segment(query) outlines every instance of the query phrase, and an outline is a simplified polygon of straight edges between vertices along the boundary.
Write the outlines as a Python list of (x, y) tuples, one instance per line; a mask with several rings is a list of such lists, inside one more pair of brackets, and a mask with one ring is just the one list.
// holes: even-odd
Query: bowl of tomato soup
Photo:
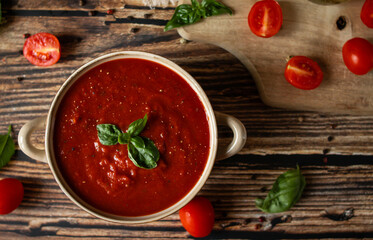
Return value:
[[(61, 87), (54, 98), (47, 116), (34, 119), (23, 126), (19, 134), (19, 146), (28, 156), (48, 163), (54, 177), (62, 190), (73, 202), (86, 211), (102, 219), (123, 223), (141, 223), (157, 220), (173, 213), (189, 202), (200, 190), (208, 178), (215, 160), (229, 157), (241, 150), (246, 140), (246, 130), (242, 123), (230, 115), (214, 112), (206, 95), (197, 82), (183, 69), (171, 61), (157, 55), (141, 52), (127, 51), (104, 55), (82, 66), (69, 77)], [(232, 141), (227, 145), (218, 145), (217, 125), (227, 125), (234, 132)], [(45, 127), (45, 150), (35, 148), (30, 137), (35, 130)], [(111, 126), (105, 139), (115, 140), (108, 145), (99, 134), (99, 126)], [(146, 164), (155, 147), (158, 153), (155, 164), (150, 168), (143, 167), (142, 162)], [(141, 125), (139, 120), (147, 118), (145, 123), (138, 132), (129, 130), (134, 126)], [(148, 149), (148, 140), (152, 148)], [(143, 142), (138, 146), (138, 141)]]

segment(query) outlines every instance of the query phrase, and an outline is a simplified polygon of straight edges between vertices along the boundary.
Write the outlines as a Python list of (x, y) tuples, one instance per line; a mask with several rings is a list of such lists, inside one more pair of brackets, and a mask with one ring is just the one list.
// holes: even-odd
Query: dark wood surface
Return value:
[[(248, 134), (247, 144), (239, 155), (223, 161), (217, 162), (209, 179), (200, 194), (212, 200), (216, 213), (216, 223), (209, 239), (286, 238), (344, 238), (373, 237), (373, 116), (334, 115), (276, 109), (265, 106), (260, 99), (254, 82), (249, 73), (241, 63), (229, 53), (215, 46), (194, 42), (183, 43), (176, 31), (163, 32), (163, 27), (174, 11), (173, 7), (149, 9), (138, 0), (124, 1), (88, 1), (81, 7), (78, 0), (48, 1), (11, 0), (3, 3), (3, 12), (8, 22), (0, 27), (0, 133), (5, 133), (9, 124), (13, 125), (15, 141), (22, 125), (33, 118), (47, 114), (51, 102), (59, 87), (73, 71), (83, 64), (106, 53), (125, 50), (134, 50), (150, 52), (166, 57), (180, 65), (198, 81), (206, 92), (215, 110), (234, 115), (245, 124)], [(9, 165), (0, 170), (0, 178), (13, 177), (22, 181), (25, 187), (25, 197), (20, 207), (11, 214), (0, 217), (0, 239), (48, 238), (52, 239), (75, 238), (92, 238), (96, 239), (113, 238), (183, 239), (191, 237), (182, 227), (177, 213), (156, 222), (139, 225), (127, 225), (115, 224), (98, 219), (81, 210), (70, 201), (59, 188), (46, 164), (31, 159), (18, 150)], [(277, 176), (288, 169), (295, 167), (298, 162), (308, 182), (303, 197), (290, 211), (280, 214), (265, 214), (256, 209), (254, 203), (255, 198), (265, 196)], [(62, 56), (58, 63), (48, 68), (34, 67), (20, 54), (24, 42), (23, 33), (33, 34), (44, 31), (55, 34), (61, 42)], [(221, 129), (219, 133), (221, 141), (228, 142), (231, 135), (228, 129)], [(34, 138), (42, 146), (43, 132), (38, 132)], [(116, 10), (114, 16), (105, 14), (110, 7)], [(264, 222), (258, 221), (261, 216), (266, 217)]]

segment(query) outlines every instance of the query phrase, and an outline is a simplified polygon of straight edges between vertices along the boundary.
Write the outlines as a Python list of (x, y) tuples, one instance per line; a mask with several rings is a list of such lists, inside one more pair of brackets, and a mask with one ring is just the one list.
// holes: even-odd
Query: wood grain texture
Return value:
[[(322, 153), (327, 148), (330, 153), (343, 154), (373, 154), (372, 140), (373, 118), (368, 116), (329, 115), (307, 112), (288, 111), (266, 107), (261, 102), (255, 84), (247, 70), (234, 56), (219, 48), (209, 45), (193, 42), (182, 44), (179, 37), (175, 31), (163, 33), (163, 24), (172, 14), (172, 10), (154, 10), (132, 8), (119, 13), (123, 18), (112, 19), (103, 12), (95, 16), (78, 15), (74, 12), (73, 16), (54, 16), (52, 11), (45, 12), (43, 17), (34, 16), (35, 12), (28, 16), (28, 10), (20, 15), (18, 10), (10, 10), (7, 19), (8, 23), (0, 28), (0, 86), (1, 96), (0, 101), (1, 127), (5, 132), (7, 124), (14, 124), (16, 134), (26, 121), (41, 115), (47, 114), (50, 104), (59, 87), (70, 74), (81, 65), (97, 57), (114, 51), (131, 50), (145, 51), (161, 55), (174, 61), (194, 76), (206, 92), (215, 110), (234, 115), (245, 124), (248, 134), (248, 141), (241, 153), (267, 154)], [(51, 32), (59, 37), (62, 47), (62, 58), (56, 65), (46, 68), (40, 68), (32, 65), (19, 53), (24, 43), (23, 34), (40, 32), (43, 31)], [(230, 132), (224, 128), (221, 132), (222, 141), (228, 142)], [(158, 12), (149, 18), (143, 16), (154, 11)], [(127, 17), (136, 15), (134, 19)], [(333, 140), (327, 141), (331, 135)], [(16, 79), (21, 77), (22, 81)]]
[[(364, 0), (357, 0), (329, 6), (318, 5), (305, 0), (298, 0), (280, 1), (284, 18), (281, 30), (274, 36), (270, 38), (264, 38), (258, 37), (251, 32), (247, 22), (247, 17), (252, 6), (256, 1), (229, 0), (224, 2), (234, 11), (234, 16), (222, 15), (188, 26), (178, 29), (179, 33), (186, 39), (214, 44), (223, 48), (235, 55), (250, 71), (257, 84), (261, 98), (267, 105), (290, 109), (349, 114), (373, 115), (373, 76), (372, 72), (362, 76), (358, 76), (350, 72), (345, 66), (342, 56), (342, 47), (347, 40), (356, 37), (362, 37), (370, 40), (373, 36), (373, 32), (361, 22), (360, 13)], [(324, 79), (320, 86), (313, 90), (305, 91), (291, 86), (285, 79), (284, 75), (286, 60), (289, 56), (306, 56), (318, 62), (324, 74)], [(336, 23), (340, 16), (344, 16), (347, 22), (345, 29), (338, 30)]]
[[(208, 239), (260, 238), (316, 238), (325, 236), (336, 237), (372, 237), (373, 231), (373, 191), (372, 187), (373, 179), (371, 157), (356, 157), (330, 156), (326, 165), (320, 155), (281, 156), (263, 157), (253, 155), (247, 155), (234, 157), (216, 164), (209, 179), (200, 194), (210, 199), (214, 206), (216, 213), (216, 222), (212, 233)], [(23, 239), (30, 237), (60, 239), (68, 237), (75, 238), (107, 238), (184, 239), (189, 236), (183, 229), (176, 213), (157, 222), (138, 225), (127, 225), (110, 223), (93, 217), (77, 207), (62, 193), (49, 170), (47, 165), (30, 159), (18, 150), (15, 158), (8, 166), (1, 170), (1, 177), (14, 177), (20, 179), (25, 187), (25, 197), (20, 207), (11, 214), (0, 217), (0, 238), (5, 239), (9, 237)], [(306, 178), (307, 184), (302, 198), (290, 211), (278, 214), (265, 214), (256, 209), (254, 203), (255, 198), (265, 196), (277, 176), (292, 167), (299, 163)], [(353, 209), (353, 213), (348, 220), (331, 220), (331, 214), (341, 215), (346, 209)], [(264, 223), (259, 221), (259, 217), (265, 217)], [(287, 222), (281, 222), (281, 218), (287, 218)]]
[[(172, 15), (173, 7), (151, 9), (142, 6), (141, 1), (133, 0), (123, 8), (116, 0), (111, 6), (109, 1), (87, 1), (86, 6), (79, 6), (78, 1), (36, 1), (14, 0), (5, 2), (7, 23), (0, 28), (0, 134), (6, 133), (8, 123), (14, 126), (14, 140), (22, 125), (33, 118), (47, 114), (51, 102), (59, 87), (71, 73), (83, 64), (99, 56), (115, 51), (132, 50), (145, 51), (161, 55), (174, 61), (196, 78), (206, 92), (215, 110), (234, 115), (244, 123), (248, 132), (248, 142), (239, 155), (223, 161), (217, 162), (209, 179), (200, 194), (210, 199), (216, 209), (216, 223), (209, 239), (288, 238), (344, 238), (373, 237), (373, 171), (372, 167), (373, 139), (373, 117), (325, 114), (277, 109), (265, 106), (261, 101), (254, 81), (247, 70), (234, 56), (222, 49), (211, 45), (195, 42), (182, 43), (176, 31), (163, 32), (163, 26)], [(120, 225), (97, 219), (75, 206), (60, 190), (47, 165), (33, 160), (17, 150), (11, 162), (0, 171), (0, 178), (13, 177), (21, 180), (25, 187), (25, 198), (20, 207), (11, 214), (0, 217), (0, 239), (109, 239), (186, 239), (191, 237), (183, 228), (176, 213), (162, 220), (143, 225)], [(307, 180), (307, 186), (300, 202), (290, 211), (283, 214), (263, 214), (254, 207), (254, 198), (264, 196), (277, 176), (288, 169), (295, 167), (299, 163)], [(62, 56), (58, 63), (48, 68), (42, 68), (31, 65), (19, 52), (24, 44), (23, 33), (33, 34), (42, 31), (52, 32), (61, 40)], [(351, 219), (338, 221), (330, 219), (332, 212), (337, 216), (352, 207), (354, 211)], [(222, 128), (219, 133), (221, 141), (228, 142), (231, 134), (229, 130)], [(34, 139), (42, 146), (44, 133), (38, 132)], [(315, 153), (324, 155), (298, 155), (288, 156), (267, 154), (303, 154)], [(105, 14), (108, 8), (116, 8), (114, 16)], [(96, 11), (95, 16), (87, 16), (90, 10)], [(369, 156), (346, 156), (352, 154), (364, 154)], [(260, 215), (266, 218), (263, 223), (259, 222)], [(284, 215), (288, 222), (280, 223)], [(257, 224), (261, 224), (261, 228), (256, 230)]]

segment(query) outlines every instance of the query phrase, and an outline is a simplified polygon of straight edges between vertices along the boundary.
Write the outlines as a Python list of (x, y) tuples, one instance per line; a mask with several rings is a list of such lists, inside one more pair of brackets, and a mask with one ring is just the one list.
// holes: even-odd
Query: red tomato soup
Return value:
[[(55, 155), (60, 171), (71, 188), (85, 201), (96, 208), (112, 214), (127, 216), (139, 216), (151, 214), (165, 209), (172, 205), (185, 196), (194, 186), (200, 177), (205, 167), (209, 153), (209, 130), (207, 116), (202, 103), (194, 91), (183, 78), (176, 73), (164, 66), (154, 62), (140, 59), (121, 59), (104, 63), (92, 69), (79, 78), (68, 91), (62, 100), (57, 113), (54, 134), (54, 147)], [(149, 138), (154, 142), (160, 153), (160, 157), (157, 168), (151, 169), (144, 169), (136, 167), (128, 157), (127, 145), (121, 145), (105, 146), (100, 143), (97, 134), (96, 125), (105, 123), (118, 125), (124, 132), (131, 122), (143, 117), (148, 113), (148, 121), (146, 127), (140, 135)]]

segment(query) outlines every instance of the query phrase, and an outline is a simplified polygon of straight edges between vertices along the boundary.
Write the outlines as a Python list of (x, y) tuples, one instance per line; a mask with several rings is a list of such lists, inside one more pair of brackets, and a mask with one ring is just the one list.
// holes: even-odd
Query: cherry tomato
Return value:
[(344, 62), (348, 69), (353, 73), (359, 75), (363, 75), (369, 72), (373, 67), (373, 46), (370, 42), (365, 39), (361, 38), (354, 38), (347, 41), (344, 45), (342, 49), (342, 53)]
[(280, 29), (282, 25), (283, 19), (282, 11), (280, 6), (277, 1), (271, 0), (263, 0), (255, 3), (251, 9), (248, 18), (248, 23), (251, 30), (254, 34), (260, 37), (267, 38), (271, 37), (277, 33)]
[(212, 230), (214, 223), (214, 210), (212, 205), (209, 200), (203, 197), (197, 196), (179, 211), (180, 220), (185, 229), (194, 237), (204, 237), (209, 235)]
[(1, 215), (10, 213), (18, 207), (21, 203), (23, 199), (24, 193), (23, 185), (22, 184), (19, 180), (10, 178), (8, 178), (0, 180), (0, 213)]
[(57, 38), (53, 35), (49, 33), (38, 33), (26, 39), (23, 49), (23, 53), (27, 60), (33, 64), (39, 66), (49, 66), (55, 64), (60, 58), (60, 44)]
[(360, 17), (363, 23), (370, 28), (373, 28), (373, 0), (366, 0), (362, 8), (361, 12)]
[(307, 90), (315, 89), (317, 87), (321, 84), (323, 77), (323, 73), (317, 62), (316, 62), (309, 58), (304, 56), (296, 56), (291, 58), (288, 62), (286, 66), (285, 73), (285, 77), (287, 81), (295, 87), (300, 89)]

